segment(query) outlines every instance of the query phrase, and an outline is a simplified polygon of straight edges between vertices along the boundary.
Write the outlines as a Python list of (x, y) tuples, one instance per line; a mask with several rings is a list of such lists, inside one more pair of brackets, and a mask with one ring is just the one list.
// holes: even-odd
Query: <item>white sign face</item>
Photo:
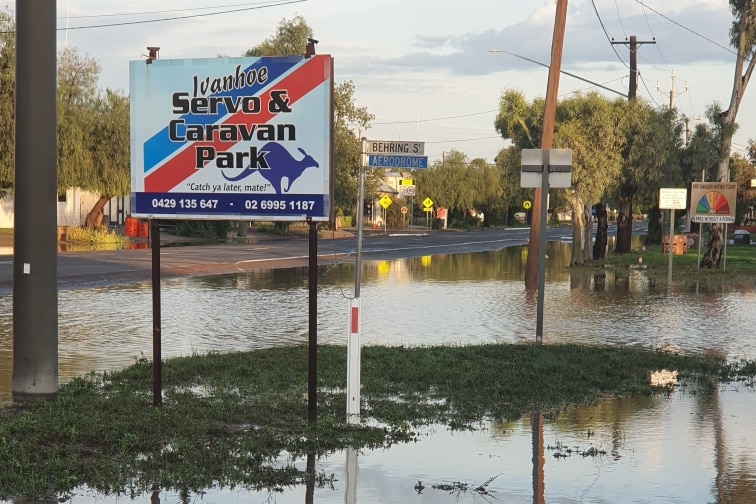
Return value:
[(567, 188), (571, 186), (571, 173), (572, 149), (552, 149), (548, 150), (538, 149), (523, 149), (521, 153), (521, 187), (526, 188), (542, 188), (542, 174), (545, 163), (548, 163), (548, 179), (549, 187), (554, 188)]
[(367, 143), (367, 154), (388, 154), (401, 155), (424, 156), (424, 142), (400, 141), (368, 140)]
[(660, 188), (659, 205), (659, 209), (686, 209), (687, 189), (683, 188)]
[(330, 151), (331, 123), (332, 58), (326, 54), (310, 57), (221, 58), (139, 61), (130, 61), (131, 137), (131, 207), (133, 216), (172, 219), (255, 220), (296, 221), (310, 219), (327, 222), (332, 208)]

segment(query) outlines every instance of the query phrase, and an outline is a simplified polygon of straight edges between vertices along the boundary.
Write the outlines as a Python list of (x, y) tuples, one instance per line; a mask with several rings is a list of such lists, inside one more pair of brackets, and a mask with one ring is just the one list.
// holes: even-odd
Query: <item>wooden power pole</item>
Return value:
[[(558, 0), (553, 34), (551, 58), (549, 69), (542, 130), (541, 149), (551, 149), (553, 140), (559, 82), (567, 12), (567, 0)], [(538, 282), (538, 249), (540, 241), (540, 234), (545, 233), (546, 229), (540, 230), (541, 212), (546, 212), (548, 208), (541, 208), (541, 188), (535, 188), (534, 203), (531, 218), (531, 225), (525, 273), (525, 282), (526, 290), (536, 291)]]
[(637, 50), (639, 45), (648, 44), (656, 44), (655, 39), (651, 41), (638, 41), (636, 35), (631, 35), (629, 41), (616, 41), (612, 40), (610, 44), (616, 44), (629, 45), (630, 49), (630, 76), (628, 99), (635, 99), (637, 95), (637, 79), (638, 75), (637, 64)]

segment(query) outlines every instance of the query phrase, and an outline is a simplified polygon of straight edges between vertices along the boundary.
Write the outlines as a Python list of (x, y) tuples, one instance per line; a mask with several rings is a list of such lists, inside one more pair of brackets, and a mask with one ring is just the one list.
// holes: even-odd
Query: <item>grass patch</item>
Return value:
[[(672, 277), (674, 281), (683, 281), (692, 283), (711, 284), (725, 281), (739, 283), (750, 286), (756, 285), (756, 246), (739, 246), (727, 245), (726, 260), (723, 255), (719, 269), (698, 268), (698, 257), (697, 250), (689, 250), (687, 254), (673, 255)], [(585, 267), (590, 270), (612, 270), (623, 273), (632, 269), (641, 269), (651, 281), (665, 283), (668, 277), (669, 255), (662, 252), (662, 245), (650, 245), (644, 249), (638, 248), (626, 254), (609, 254), (603, 259), (588, 262)], [(705, 246), (701, 252), (701, 260), (705, 252)]]
[(639, 348), (568, 345), (542, 346), (504, 344), (457, 347), (404, 348), (400, 347), (366, 347), (362, 349), (362, 415), (377, 421), (361, 426), (345, 424), (346, 347), (324, 346), (318, 348), (318, 421), (312, 426), (307, 421), (307, 347), (300, 346), (169, 359), (163, 364), (163, 407), (152, 407), (151, 363), (143, 361), (116, 373), (88, 375), (61, 386), (55, 401), (28, 403), (0, 409), (0, 499), (64, 497), (82, 484), (104, 493), (143, 492), (155, 487), (195, 492), (210, 487), (247, 486), (272, 489), (303, 483), (308, 476), (286, 462), (271, 463), (282, 455), (324, 454), (350, 446), (357, 448), (384, 447), (414, 439), (413, 427), (425, 424), (445, 424), (452, 428), (471, 428), (488, 419), (515, 419), (537, 407), (554, 415), (565, 405), (594, 403), (608, 397), (659, 392), (648, 381), (649, 372), (662, 369), (676, 370), (682, 380), (753, 381), (756, 369), (754, 362), (729, 363), (721, 359), (699, 356), (685, 356)]
[(69, 227), (66, 231), (65, 238), (67, 242), (77, 243), (100, 244), (112, 244), (125, 247), (129, 245), (130, 239), (111, 230), (104, 226), (94, 228), (80, 227)]

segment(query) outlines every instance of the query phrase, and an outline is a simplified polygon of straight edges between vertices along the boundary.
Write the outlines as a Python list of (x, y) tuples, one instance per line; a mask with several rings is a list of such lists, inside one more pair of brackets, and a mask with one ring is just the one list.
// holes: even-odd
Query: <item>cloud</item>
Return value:
[[(604, 29), (591, 2), (585, 2), (570, 10), (566, 28), (562, 65), (564, 69), (596, 68), (598, 63), (608, 69), (623, 69), (629, 62), (629, 44), (610, 44), (607, 34), (617, 42), (623, 41), (631, 35), (636, 35), (638, 41), (655, 41), (656, 47), (644, 44), (639, 50), (639, 65), (649, 64), (666, 66), (685, 65), (696, 63), (724, 63), (734, 61), (734, 54), (728, 50), (728, 33), (732, 20), (731, 12), (720, 5), (707, 2), (691, 5), (666, 15), (671, 21), (640, 5), (619, 14), (616, 6), (596, 4)], [(550, 57), (554, 17), (553, 8), (546, 16), (542, 7), (537, 9), (526, 19), (498, 30), (494, 29), (441, 36), (418, 36), (413, 46), (417, 49), (399, 57), (373, 58), (364, 62), (365, 69), (424, 70), (430, 69), (445, 70), (454, 75), (486, 75), (508, 70), (530, 70), (535, 65), (523, 59), (492, 54), (489, 49), (499, 49), (548, 64)]]

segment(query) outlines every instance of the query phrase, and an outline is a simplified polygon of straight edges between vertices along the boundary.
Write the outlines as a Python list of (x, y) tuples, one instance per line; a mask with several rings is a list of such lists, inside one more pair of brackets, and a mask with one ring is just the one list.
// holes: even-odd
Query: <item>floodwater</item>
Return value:
[[(420, 442), (381, 450), (337, 453), (311, 462), (317, 472), (334, 478), (322, 488), (296, 487), (272, 494), (242, 489), (210, 489), (202, 495), (184, 496), (168, 491), (120, 499), (124, 502), (367, 502), (408, 502), (691, 503), (756, 503), (756, 431), (752, 419), (756, 410), (753, 388), (724, 387), (678, 387), (674, 393), (655, 397), (606, 401), (596, 406), (569, 409), (556, 419), (529, 417), (513, 424), (488, 423), (475, 432), (451, 432), (441, 425), (421, 431)], [(640, 268), (621, 276), (589, 274), (563, 269), (569, 260), (569, 243), (549, 243), (544, 310), (544, 343), (631, 344), (721, 355), (731, 359), (756, 358), (754, 294), (751, 288), (678, 282), (669, 289), (651, 283)], [(361, 273), (362, 337), (364, 345), (459, 345), (498, 342), (529, 342), (535, 339), (536, 299), (527, 296), (522, 282), (526, 250), (514, 246), (500, 251), (365, 262)], [(240, 274), (164, 280), (161, 285), (163, 357), (218, 351), (242, 350), (308, 342), (308, 291), (306, 267), (281, 270), (261, 270)], [(59, 373), (62, 381), (92, 371), (119, 368), (152, 354), (151, 285), (139, 284), (59, 291)], [(349, 299), (355, 290), (353, 264), (319, 267), (318, 306), (318, 338), (321, 343), (346, 344)], [(10, 400), (12, 296), (0, 296), (0, 403)], [(79, 490), (71, 502), (113, 502), (112, 498)], [(307, 460), (294, 460), (304, 469)]]

